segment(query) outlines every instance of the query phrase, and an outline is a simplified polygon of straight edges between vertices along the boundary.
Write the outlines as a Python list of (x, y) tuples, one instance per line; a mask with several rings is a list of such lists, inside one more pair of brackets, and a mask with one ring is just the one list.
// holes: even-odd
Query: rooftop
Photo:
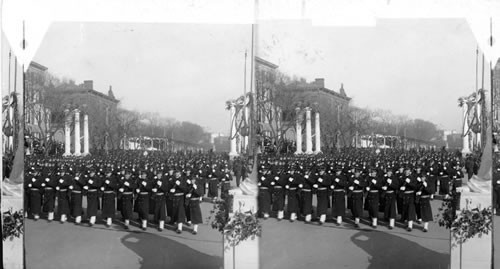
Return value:
[(34, 67), (32, 68), (38, 69), (42, 71), (46, 71), (48, 68), (36, 62), (33, 61), (31, 62), (29, 67)]
[(278, 65), (272, 63), (257, 56), (255, 56), (255, 61), (260, 64), (267, 66), (273, 69), (277, 69), (278, 67)]
[(324, 79), (322, 78), (317, 78), (312, 82), (295, 82), (287, 86), (290, 90), (299, 91), (308, 91), (313, 92), (317, 91), (327, 93), (343, 99), (348, 101), (352, 99), (351, 98), (347, 96), (342, 83), (338, 91), (338, 92), (329, 89), (324, 86)]
[(115, 98), (115, 97), (112, 90), (111, 85), (107, 95), (93, 89), (93, 81), (91, 80), (85, 80), (83, 83), (78, 85), (74, 84), (64, 84), (57, 87), (56, 89), (62, 93), (70, 94), (83, 93), (89, 93), (95, 95), (113, 102), (117, 103), (120, 101)]

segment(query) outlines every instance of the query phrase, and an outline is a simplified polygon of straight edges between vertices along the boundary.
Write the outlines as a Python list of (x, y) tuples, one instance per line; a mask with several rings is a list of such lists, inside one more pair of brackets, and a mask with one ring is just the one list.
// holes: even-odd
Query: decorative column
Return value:
[(64, 129), (65, 137), (65, 153), (62, 155), (65, 156), (70, 156), (71, 154), (71, 146), (70, 127), (70, 120), (69, 109), (65, 109), (64, 112), (66, 117), (65, 118), (65, 125)]
[(320, 117), (319, 112), (316, 112), (315, 115), (315, 149), (314, 153), (321, 153), (321, 149), (320, 124)]
[(305, 108), (306, 118), (306, 154), (311, 154), (313, 153), (312, 148), (312, 139), (311, 120), (311, 110), (310, 106)]
[[(244, 152), (247, 152), (248, 148), (249, 138), (249, 131), (248, 131), (246, 136), (244, 136), (243, 143)], [(245, 121), (247, 124), (248, 127), (249, 123), (248, 125), (249, 117), (249, 113), (248, 106), (245, 106), (244, 117), (245, 117)]]
[(230, 151), (229, 155), (232, 156), (238, 156), (238, 154), (236, 150), (237, 145), (236, 142), (236, 134), (235, 136), (236, 131), (235, 118), (236, 110), (234, 105), (232, 104), (231, 103), (230, 112)]
[(300, 108), (296, 108), (296, 150), (295, 154), (302, 154), (302, 117)]
[(465, 101), (462, 106), (463, 110), (463, 118), (464, 122), (463, 127), (463, 145), (462, 154), (465, 155), (471, 153), (470, 149), (469, 140), (469, 134), (465, 135), (465, 133), (469, 128), (467, 118), (468, 105)]
[(81, 154), (80, 134), (80, 111), (77, 109), (74, 110), (75, 120), (75, 124), (74, 128), (75, 128), (74, 132), (75, 150), (74, 155), (76, 156), (80, 156)]
[[(14, 133), (15, 129), (14, 114), (14, 109), (12, 105), (10, 105), (8, 114), (9, 116), (9, 122), (11, 127), (11, 131), (9, 136), (8, 137), (8, 142), (7, 146), (8, 150), (13, 152), (14, 150)], [(11, 104), (11, 99), (9, 99), (9, 104)]]
[(84, 132), (83, 136), (84, 142), (83, 140), (84, 146), (84, 150), (83, 155), (89, 155), (89, 135), (88, 120), (88, 116), (86, 113), (84, 116), (84, 128), (83, 132)]
[(477, 103), (476, 107), (477, 111), (477, 113), (481, 128), (481, 132), (477, 133), (476, 136), (476, 145), (479, 150), (483, 149), (482, 148), (482, 144), (481, 137), (483, 132), (482, 131), (483, 128), (485, 128), (484, 124), (483, 126), (482, 116), (482, 112), (481, 103)]

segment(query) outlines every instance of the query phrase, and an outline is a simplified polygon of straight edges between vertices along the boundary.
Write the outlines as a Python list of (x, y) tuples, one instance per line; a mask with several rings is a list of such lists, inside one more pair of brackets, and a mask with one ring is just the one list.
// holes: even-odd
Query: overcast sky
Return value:
[[(325, 78), (325, 87), (338, 91), (342, 82), (347, 95), (356, 106), (391, 110), (393, 113), (432, 121), (442, 128), (460, 130), (461, 124), (461, 110), (458, 106), (457, 99), (462, 96), (471, 94), (475, 90), (476, 76), (476, 41), (466, 21), (462, 19), (386, 19), (377, 21), (376, 27), (312, 27), (309, 23), (287, 22), (267, 22), (259, 25), (259, 52), (261, 56), (277, 64), (283, 72), (305, 78), (309, 81), (319, 78)], [(489, 89), (489, 72), (486, 66), (485, 88)]]
[[(153, 24), (97, 23), (55, 23), (49, 29), (34, 59), (38, 63), (47, 66), (50, 72), (58, 76), (72, 78), (78, 83), (88, 79), (94, 81), (95, 90), (107, 93), (110, 84), (123, 107), (143, 111), (157, 112), (165, 116), (197, 123), (211, 131), (227, 133), (229, 128), (229, 115), (225, 108), (225, 102), (243, 93), (245, 50), (250, 53), (251, 41), (251, 25)], [(475, 86), (475, 63), (476, 43), (467, 23), (459, 19), (423, 19), (419, 20), (379, 20), (376, 27), (341, 27), (335, 28), (315, 27), (302, 23), (260, 23), (258, 30), (259, 45), (258, 55), (279, 65), (281, 71), (304, 77), (309, 80), (319, 77), (325, 78), (326, 87), (337, 91), (342, 82), (346, 91), (356, 106), (389, 109), (395, 113), (431, 120), (444, 129), (460, 129), (460, 111), (457, 105), (458, 97), (471, 93)]]
[[(251, 44), (251, 25), (157, 24), (91, 23), (56, 23), (51, 26), (35, 57), (35, 61), (49, 68), (49, 72), (74, 79), (78, 84), (85, 80), (93, 80), (95, 89), (107, 94), (110, 84), (116, 97), (121, 100), (121, 105), (125, 108), (148, 112), (157, 112), (164, 116), (174, 118), (181, 121), (190, 121), (198, 124), (210, 131), (228, 133), (229, 129), (229, 112), (225, 110), (225, 102), (243, 94), (244, 78), (245, 50), (250, 52)], [(250, 59), (246, 62), (250, 71)]]

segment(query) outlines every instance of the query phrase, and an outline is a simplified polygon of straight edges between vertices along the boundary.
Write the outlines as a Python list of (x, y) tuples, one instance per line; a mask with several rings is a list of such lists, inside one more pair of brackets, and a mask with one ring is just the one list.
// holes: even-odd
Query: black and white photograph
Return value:
[(25, 110), (26, 150), (25, 169), (25, 193), (26, 223), (25, 244), (27, 268), (78, 268), (90, 266), (100, 268), (220, 268), (222, 264), (222, 235), (212, 227), (209, 218), (216, 203), (227, 196), (230, 188), (236, 187), (232, 163), (228, 163), (229, 141), (227, 135), (230, 114), (226, 109), (227, 97), (242, 93), (250, 80), (245, 71), (250, 75), (251, 25), (152, 24), (102, 23), (68, 23), (52, 23), (26, 73)]
[(493, 199), (493, 232), (494, 230), (493, 239), (493, 253), (494, 259), (493, 264), (498, 266), (500, 263), (500, 235), (498, 231), (500, 231), (500, 152), (498, 143), (500, 139), (500, 67), (500, 59), (493, 67), (492, 71), (493, 75), (492, 84), (493, 82), (493, 101), (492, 106), (493, 130), (493, 144), (492, 175), (493, 193), (492, 191)]
[(212, 5), (205, 1), (131, 3), (124, 1), (81, 3), (75, 1), (31, 4), (2, 1), (1, 66), (2, 108), (2, 175), (0, 200), (2, 220), (2, 268), (201, 268), (205, 269), (344, 268), (441, 268), (445, 269), (496, 268), (500, 262), (500, 82), (500, 19), (493, 10), (500, 8), (494, 2), (449, 4), (428, 1), (418, 2), (395, 0), (372, 3), (324, 3), (301, 0), (287, 3), (236, 0)]
[[(474, 255), (491, 249), (481, 245), (492, 239), (485, 234), (491, 229), (491, 131), (488, 112), (491, 89), (489, 64), (485, 60), (465, 19), (379, 19), (373, 27), (318, 27), (306, 22), (275, 21), (259, 23), (258, 58), (256, 69), (257, 96), (262, 95), (265, 103), (259, 111), (264, 131), (270, 141), (261, 158), (259, 170), (259, 213), (262, 218), (264, 235), (260, 240), (261, 268), (449, 268), (470, 268), (482, 265)], [(472, 225), (454, 212), (462, 208), (490, 225), (478, 226), (476, 231), (467, 230), (464, 225)], [(480, 242), (471, 241), (466, 247), (463, 239), (474, 232), (484, 234)], [(459, 205), (467, 200), (482, 204)], [(450, 238), (450, 232), (460, 234)]]

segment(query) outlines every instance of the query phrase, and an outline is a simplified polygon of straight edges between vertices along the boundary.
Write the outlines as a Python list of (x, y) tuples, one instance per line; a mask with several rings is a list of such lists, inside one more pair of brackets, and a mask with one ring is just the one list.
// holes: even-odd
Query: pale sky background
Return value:
[[(475, 90), (476, 54), (477, 43), (465, 19), (385, 19), (377, 21), (376, 27), (312, 27), (309, 23), (291, 22), (267, 22), (259, 25), (259, 54), (270, 61), (277, 64), (282, 72), (303, 77), (310, 81), (316, 78), (325, 78), (325, 87), (338, 91), (342, 82), (347, 95), (352, 98), (352, 104), (361, 107), (377, 108), (390, 110), (395, 114), (428, 120), (437, 124), (439, 128), (460, 130), (462, 110), (458, 107), (457, 98), (470, 94)], [(485, 88), (490, 89), (488, 61), (485, 66)], [(478, 68), (481, 72), (481, 58)]]
[[(251, 38), (251, 25), (153, 24), (100, 23), (55, 23), (49, 29), (33, 61), (48, 67), (50, 72), (58, 76), (72, 78), (78, 83), (88, 79), (93, 81), (96, 90), (106, 93), (111, 84), (115, 95), (125, 108), (153, 112), (182, 121), (187, 120), (206, 127), (208, 131), (229, 133), (229, 113), (225, 109), (225, 102), (242, 94), (244, 82), (244, 59), (245, 49), (250, 56)], [(461, 112), (457, 105), (458, 97), (472, 93), (475, 85), (476, 42), (465, 20), (457, 19), (395, 19), (391, 20), (379, 20), (376, 27), (315, 27), (302, 23), (263, 23), (258, 26), (258, 55), (279, 65), (281, 71), (304, 77), (309, 80), (323, 76), (327, 88), (337, 90), (343, 81), (347, 95), (353, 98), (353, 104), (362, 107), (390, 109), (395, 113), (433, 121), (441, 128), (460, 130)], [(248, 57), (247, 72), (250, 67)]]
[(78, 84), (86, 80), (94, 80), (94, 89), (106, 93), (112, 84), (114, 93), (124, 108), (148, 112), (157, 112), (164, 116), (174, 118), (180, 121), (190, 121), (200, 125), (211, 132), (229, 133), (229, 112), (225, 110), (225, 102), (243, 94), (244, 78), (245, 50), (248, 51), (247, 70), (250, 70), (251, 25), (158, 24), (96, 23), (54, 23), (49, 30), (33, 60), (48, 67), (48, 72), (74, 79)]

